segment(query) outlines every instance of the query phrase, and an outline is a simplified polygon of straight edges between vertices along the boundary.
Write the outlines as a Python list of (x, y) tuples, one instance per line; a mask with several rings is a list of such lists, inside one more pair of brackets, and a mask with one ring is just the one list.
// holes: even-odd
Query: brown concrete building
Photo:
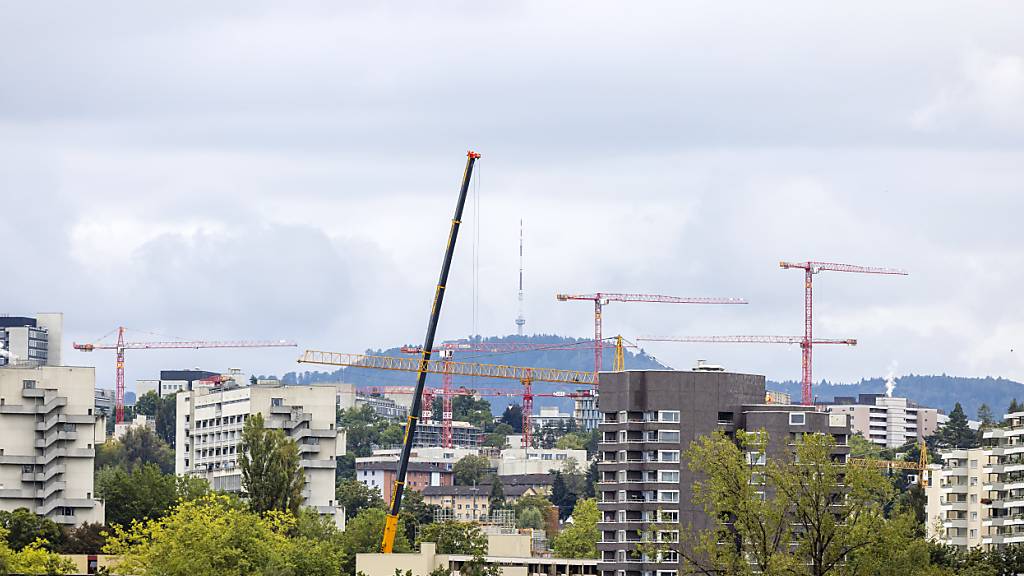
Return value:
[(681, 568), (680, 557), (670, 552), (659, 559), (633, 553), (652, 525), (679, 525), (679, 534), (690, 525), (698, 531), (710, 527), (711, 521), (692, 500), (694, 477), (683, 455), (693, 440), (718, 430), (733, 435), (739, 429), (764, 430), (769, 434), (768, 456), (789, 450), (794, 435), (817, 432), (834, 434), (838, 445), (835, 458), (845, 462), (849, 430), (847, 416), (822, 413), (812, 407), (765, 404), (764, 376), (721, 372), (629, 371), (600, 374), (599, 393), (601, 410), (598, 496), (601, 513), (598, 569), (601, 576), (677, 576)]

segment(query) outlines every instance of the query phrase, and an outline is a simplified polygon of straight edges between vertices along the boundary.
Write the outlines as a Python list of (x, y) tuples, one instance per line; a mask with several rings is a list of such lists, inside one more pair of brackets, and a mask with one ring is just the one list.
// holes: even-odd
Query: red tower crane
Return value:
[(801, 269), (805, 271), (804, 323), (805, 333), (801, 342), (802, 354), (802, 375), (801, 379), (802, 393), (802, 403), (807, 406), (813, 403), (812, 388), (812, 350), (814, 342), (812, 335), (813, 304), (812, 293), (812, 287), (813, 275), (823, 271), (892, 275), (907, 275), (906, 271), (900, 269), (862, 266), (856, 265), (812, 261), (802, 262), (792, 262), (780, 261), (780, 267), (784, 269)]
[[(591, 348), (601, 345), (595, 341), (572, 343), (553, 343), (491, 342), (472, 342), (464, 340), (443, 342), (441, 348), (433, 350), (442, 358), (450, 360), (455, 352), (478, 352), (500, 354), (542, 350), (578, 350), (582, 348)], [(456, 394), (449, 393), (452, 389), (452, 372), (446, 369), (442, 374), (442, 388), (425, 388), (422, 397), (424, 406), (431, 407), (435, 394), (442, 397), (442, 433), (441, 442), (443, 447), (452, 448), (452, 424), (453, 416), (452, 399)], [(532, 414), (532, 399), (540, 394), (533, 394), (530, 385), (526, 384), (524, 388), (522, 409), (524, 422), (529, 425)], [(636, 347), (632, 344), (624, 344), (621, 337), (616, 337), (617, 359), (623, 358), (622, 347)], [(422, 354), (422, 346), (404, 346), (400, 349), (403, 353)], [(620, 365), (616, 369), (623, 369)], [(577, 397), (583, 397), (582, 393)]]
[(557, 301), (586, 300), (594, 302), (595, 335), (593, 340), (596, 344), (594, 349), (595, 365), (594, 369), (595, 379), (602, 366), (603, 355), (602, 336), (602, 306), (611, 302), (644, 302), (690, 304), (747, 304), (747, 301), (741, 298), (683, 297), (642, 294), (610, 293), (599, 292), (594, 294), (556, 294)]
[(96, 350), (110, 349), (116, 351), (116, 374), (115, 413), (116, 423), (122, 423), (124, 415), (124, 379), (125, 351), (129, 349), (194, 349), (217, 348), (254, 348), (277, 347), (296, 347), (297, 343), (285, 340), (269, 341), (168, 341), (126, 342), (124, 338), (126, 328), (122, 326), (117, 329), (118, 336), (115, 344), (88, 343), (84, 344), (73, 343), (74, 349), (89, 352)]

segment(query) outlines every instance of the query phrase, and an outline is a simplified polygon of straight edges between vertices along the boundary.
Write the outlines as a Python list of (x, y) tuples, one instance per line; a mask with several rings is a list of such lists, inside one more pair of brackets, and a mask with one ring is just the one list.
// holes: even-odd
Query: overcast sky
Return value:
[[(65, 312), (67, 363), (95, 365), (100, 386), (113, 382), (113, 354), (72, 352), (70, 342), (96, 339), (117, 326), (195, 339), (289, 338), (305, 347), (349, 352), (421, 341), (467, 148), (483, 153), (457, 252), (438, 337), (515, 332), (518, 222), (525, 221), (527, 331), (585, 337), (593, 333), (592, 305), (555, 302), (555, 292), (611, 291), (748, 298), (749, 306), (610, 304), (605, 311), (606, 335), (801, 334), (804, 282), (799, 271), (779, 270), (778, 260), (820, 260), (906, 268), (908, 278), (824, 273), (815, 278), (816, 335), (859, 339), (857, 348), (816, 347), (815, 378), (846, 381), (894, 372), (1024, 377), (1024, 243), (1020, 235), (1024, 182), (1024, 6), (1017, 2), (705, 3), (546, 2), (352, 3), (67, 3), (0, 2), (0, 313)], [(646, 349), (668, 364), (688, 369), (697, 357), (778, 379), (799, 379), (798, 346), (658, 344)], [(128, 380), (155, 377), (158, 369), (197, 366), (271, 374), (294, 370), (297, 350), (129, 352)], [(474, 244), (478, 236), (478, 314), (474, 322)]]

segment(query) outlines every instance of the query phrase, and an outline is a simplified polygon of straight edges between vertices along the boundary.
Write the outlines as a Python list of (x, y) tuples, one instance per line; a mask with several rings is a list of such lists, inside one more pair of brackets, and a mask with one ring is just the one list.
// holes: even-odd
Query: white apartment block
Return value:
[(598, 408), (598, 402), (596, 392), (592, 390), (578, 390), (582, 395), (574, 397), (574, 406), (573, 417), (582, 430), (589, 431), (596, 429), (602, 417)]
[(548, 474), (552, 469), (564, 471), (569, 459), (574, 461), (579, 469), (585, 471), (589, 464), (586, 450), (558, 449), (532, 448), (508, 448), (500, 451), (500, 456), (491, 458), (491, 464), (497, 471), (497, 475), (504, 476), (531, 474)]
[(23, 507), (61, 524), (71, 525), (89, 522), (105, 522), (104, 503), (95, 497), (93, 482), (95, 447), (106, 439), (102, 416), (96, 415), (94, 406), (95, 372), (92, 367), (28, 366), (7, 365), (0, 368), (0, 429), (4, 435), (0, 450), (0, 509), (11, 510)]
[(1024, 543), (1024, 411), (1005, 415), (1006, 426), (985, 431), (983, 435), (985, 446), (977, 449), (954, 451), (943, 455), (945, 465), (932, 467), (932, 482), (927, 491), (928, 534), (940, 542), (961, 547), (981, 546), (987, 549)]
[(828, 412), (849, 415), (853, 431), (860, 434), (868, 440), (886, 448), (896, 448), (934, 434), (938, 426), (938, 410), (919, 406), (906, 398), (890, 397), (883, 394), (862, 394), (857, 397), (836, 397), (832, 403), (818, 406)]
[(33, 317), (24, 317), (0, 315), (0, 366), (8, 364), (20, 364), (61, 366), (61, 349), (63, 318), (62, 313), (40, 313)]
[(302, 493), (304, 505), (332, 518), (342, 528), (344, 523), (344, 510), (335, 502), (335, 481), (336, 457), (345, 454), (345, 433), (336, 429), (336, 389), (331, 386), (240, 386), (231, 382), (224, 387), (198, 388), (177, 393), (176, 473), (205, 477), (215, 490), (241, 491), (241, 471), (237, 462), (240, 456), (239, 445), (245, 420), (252, 414), (262, 413), (266, 427), (280, 429), (298, 443), (306, 483)]

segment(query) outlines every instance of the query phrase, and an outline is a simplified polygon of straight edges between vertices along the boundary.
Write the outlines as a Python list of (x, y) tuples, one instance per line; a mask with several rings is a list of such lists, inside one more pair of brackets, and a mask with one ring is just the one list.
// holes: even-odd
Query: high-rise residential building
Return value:
[(105, 432), (102, 416), (95, 413), (95, 370), (90, 367), (69, 367), (13, 364), (0, 367), (0, 428), (3, 432), (3, 441), (0, 450), (0, 509), (11, 510), (23, 507), (62, 524), (70, 525), (88, 522), (105, 522), (104, 503), (94, 496), (94, 461), (96, 445), (105, 442)]
[(842, 413), (850, 416), (853, 430), (872, 442), (887, 448), (896, 448), (934, 434), (938, 426), (938, 409), (919, 406), (913, 401), (906, 398), (888, 396), (884, 394), (860, 394), (857, 398), (836, 396), (831, 403), (820, 403), (818, 407), (832, 413)]
[(9, 316), (0, 316), (0, 366), (11, 364), (38, 365), (61, 366), (61, 345), (63, 325), (63, 315), (59, 313), (40, 313), (33, 317)]
[(585, 431), (591, 431), (598, 427), (601, 417), (598, 407), (598, 398), (593, 394), (593, 390), (578, 390), (581, 394), (574, 397), (574, 407), (573, 416), (578, 426)]
[(976, 449), (947, 451), (942, 454), (943, 464), (930, 466), (931, 480), (927, 489), (927, 526), (929, 537), (939, 542), (960, 548), (982, 547), (988, 549), (1024, 544), (1024, 411), (1004, 415), (1006, 426), (983, 431), (984, 446)]
[(598, 572), (603, 576), (676, 576), (682, 569), (680, 557), (674, 552), (651, 558), (640, 551), (642, 537), (652, 529), (666, 530), (666, 524), (702, 530), (710, 527), (715, 520), (708, 518), (701, 507), (692, 502), (694, 476), (683, 456), (693, 440), (719, 430), (731, 435), (739, 429), (762, 430), (768, 433), (767, 457), (792, 449), (789, 444), (794, 434), (821, 433), (834, 435), (837, 444), (834, 458), (843, 463), (848, 453), (849, 424), (847, 416), (816, 411), (813, 407), (765, 404), (764, 376), (713, 371), (628, 371), (601, 374), (599, 385), (602, 419), (600, 426), (598, 504), (601, 511)]
[(176, 446), (176, 474), (187, 474), (206, 478), (215, 490), (238, 492), (242, 490), (241, 473), (239, 466), (241, 436), (244, 423), (251, 415), (262, 414), (266, 427), (283, 430), (285, 435), (298, 443), (305, 481), (302, 493), (304, 505), (333, 518), (340, 527), (344, 521), (344, 512), (335, 499), (335, 481), (336, 457), (345, 454), (345, 433), (336, 428), (336, 392), (333, 386), (250, 386), (229, 382), (220, 387), (197, 387), (177, 393)]

